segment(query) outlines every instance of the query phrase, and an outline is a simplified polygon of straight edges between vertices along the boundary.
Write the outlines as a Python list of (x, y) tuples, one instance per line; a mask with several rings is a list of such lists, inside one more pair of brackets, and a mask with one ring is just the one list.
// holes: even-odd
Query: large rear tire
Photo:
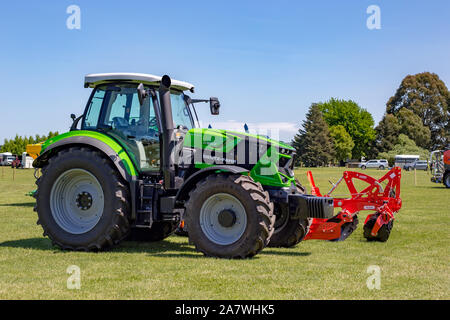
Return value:
[(195, 246), (197, 250), (208, 256), (224, 258), (246, 258), (254, 256), (268, 244), (273, 231), (274, 218), (273, 213), (273, 205), (270, 201), (269, 194), (263, 190), (262, 186), (248, 176), (219, 174), (220, 175), (211, 175), (199, 182), (189, 194), (189, 199), (186, 204), (185, 218), (186, 224), (189, 228), (189, 239)]
[(128, 219), (129, 205), (129, 193), (126, 184), (108, 159), (99, 152), (88, 148), (80, 147), (72, 147), (60, 151), (53, 157), (49, 159), (48, 164), (41, 169), (42, 175), (36, 182), (38, 187), (35, 195), (38, 220), (44, 231), (43, 235), (49, 237), (54, 245), (67, 250), (79, 250), (88, 251), (105, 249), (117, 244), (127, 236), (130, 228)]

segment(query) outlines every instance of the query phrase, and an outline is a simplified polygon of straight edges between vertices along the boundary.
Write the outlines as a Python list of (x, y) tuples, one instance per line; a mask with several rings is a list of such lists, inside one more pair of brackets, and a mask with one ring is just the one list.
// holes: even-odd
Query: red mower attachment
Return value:
[[(315, 196), (331, 197), (331, 194), (344, 179), (350, 193), (350, 197), (343, 198), (337, 197), (333, 197), (335, 207), (341, 208), (341, 211), (335, 216), (329, 219), (312, 219), (308, 233), (304, 240), (317, 239), (339, 241), (345, 240), (357, 227), (358, 221), (357, 214), (363, 210), (370, 210), (376, 212), (368, 215), (364, 224), (364, 237), (369, 241), (387, 241), (393, 226), (394, 214), (398, 212), (402, 206), (402, 202), (400, 198), (400, 190), (401, 168), (395, 167), (378, 180), (359, 172), (345, 171), (342, 178), (338, 181), (326, 195), (321, 195), (319, 188), (315, 184), (312, 174), (309, 170), (307, 174), (312, 190), (311, 193)], [(353, 178), (366, 182), (369, 186), (358, 192), (353, 182)]]

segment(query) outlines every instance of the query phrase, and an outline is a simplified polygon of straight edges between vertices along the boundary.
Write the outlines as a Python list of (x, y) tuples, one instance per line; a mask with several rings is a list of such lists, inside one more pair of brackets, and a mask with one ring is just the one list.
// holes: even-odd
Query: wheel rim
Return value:
[(450, 174), (448, 174), (445, 179), (445, 185), (449, 187), (450, 187)]
[(247, 217), (245, 209), (241, 202), (235, 197), (226, 193), (219, 193), (209, 197), (203, 204), (200, 211), (200, 225), (203, 232), (209, 240), (220, 245), (229, 245), (239, 240), (243, 234), (247, 225)]
[(52, 215), (56, 223), (64, 230), (72, 234), (80, 234), (88, 232), (97, 225), (102, 215), (104, 208), (104, 196), (102, 187), (96, 177), (87, 171), (82, 169), (72, 169), (61, 174), (52, 186), (50, 197), (50, 207)]

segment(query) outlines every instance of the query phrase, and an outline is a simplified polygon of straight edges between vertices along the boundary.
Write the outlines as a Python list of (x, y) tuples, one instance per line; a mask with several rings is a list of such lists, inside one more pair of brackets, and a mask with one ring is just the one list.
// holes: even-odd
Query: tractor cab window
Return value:
[(173, 119), (176, 128), (180, 126), (189, 129), (193, 129), (193, 122), (188, 106), (185, 101), (183, 93), (179, 92), (171, 92), (171, 100)]
[(91, 129), (95, 129), (97, 126), (101, 108), (103, 101), (105, 93), (105, 91), (103, 90), (96, 90), (89, 104), (88, 110), (87, 110), (82, 127), (84, 130)]
[(156, 117), (153, 104), (151, 97), (145, 100), (143, 106), (140, 105), (138, 97), (136, 84), (125, 84), (111, 84), (98, 86), (86, 113), (85, 119), (82, 124), (82, 129), (89, 130), (100, 130), (113, 137), (120, 142), (141, 171), (152, 171), (159, 170), (160, 157), (159, 148), (159, 134)]
[[(170, 95), (171, 99), (172, 115), (175, 128), (182, 127), (188, 130), (192, 129), (194, 126), (193, 118), (188, 106), (184, 99), (184, 94), (179, 91), (172, 90)], [(158, 98), (159, 100), (159, 92), (157, 92)]]

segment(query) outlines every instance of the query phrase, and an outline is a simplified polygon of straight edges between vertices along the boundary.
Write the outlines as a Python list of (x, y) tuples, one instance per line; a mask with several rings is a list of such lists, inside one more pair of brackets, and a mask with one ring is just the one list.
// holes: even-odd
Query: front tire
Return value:
[(230, 175), (221, 174), (217, 175), (211, 175), (199, 182), (189, 194), (189, 199), (186, 204), (185, 218), (186, 224), (189, 228), (189, 239), (195, 246), (197, 250), (208, 256), (223, 258), (247, 258), (256, 255), (268, 244), (273, 231), (274, 218), (273, 213), (273, 205), (270, 201), (268, 192), (264, 191), (261, 185), (249, 177), (242, 175)]
[[(292, 219), (290, 215), (288, 205), (286, 204), (276, 204), (274, 210), (274, 214), (276, 218), (274, 228), (275, 229), (268, 246), (271, 247), (284, 247), (288, 248), (296, 245), (304, 239), (309, 230), (309, 221), (306, 219)], [(296, 188), (298, 193), (304, 194), (305, 190), (303, 186), (296, 180)]]
[(38, 222), (42, 227), (44, 231), (43, 235), (49, 237), (54, 245), (67, 250), (79, 250), (88, 251), (105, 249), (119, 243), (129, 232), (128, 214), (129, 210), (129, 193), (125, 183), (107, 158), (103, 157), (101, 153), (88, 148), (73, 147), (58, 152), (55, 156), (49, 159), (48, 163), (41, 169), (42, 175), (36, 182), (37, 186), (35, 211), (38, 215)]
[(444, 176), (443, 180), (444, 184), (447, 188), (450, 188), (450, 172), (447, 172)]

